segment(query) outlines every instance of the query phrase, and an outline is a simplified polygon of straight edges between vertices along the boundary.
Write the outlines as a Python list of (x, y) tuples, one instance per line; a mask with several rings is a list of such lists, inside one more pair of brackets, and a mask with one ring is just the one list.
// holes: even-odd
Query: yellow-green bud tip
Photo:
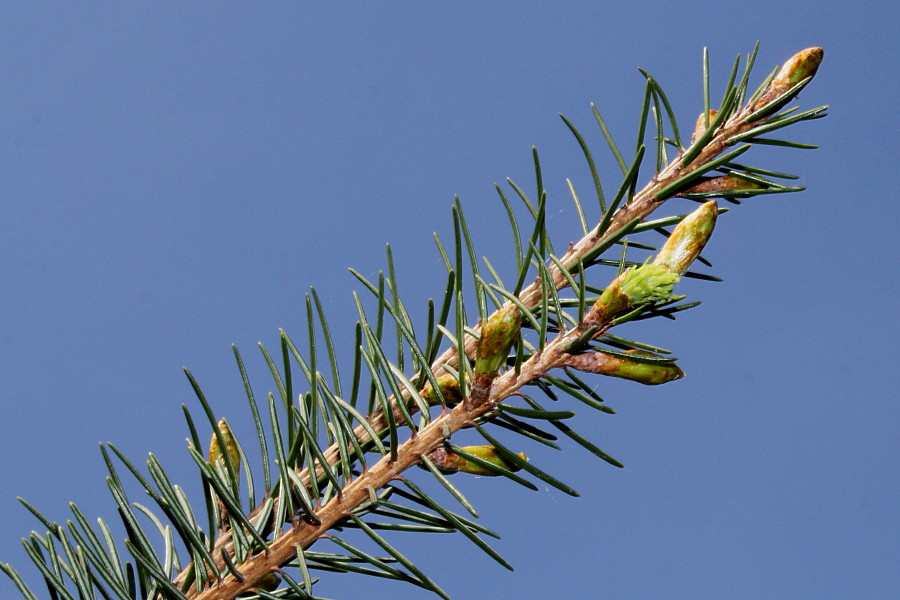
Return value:
[(681, 221), (669, 237), (667, 241), (654, 260), (652, 264), (661, 266), (671, 273), (682, 275), (701, 252), (711, 235), (714, 229), (718, 213), (717, 202), (709, 201), (701, 206)]
[(663, 357), (649, 352), (633, 349), (625, 352), (636, 358), (610, 355), (600, 352), (589, 352), (570, 356), (566, 361), (567, 366), (586, 372), (631, 380), (646, 385), (658, 385), (684, 377), (684, 373), (674, 362), (665, 360), (647, 360), (651, 359), (663, 359)]
[(595, 324), (605, 322), (625, 310), (643, 304), (664, 302), (669, 300), (672, 294), (674, 286), (680, 280), (680, 274), (668, 271), (666, 267), (653, 264), (645, 264), (637, 267), (631, 267), (621, 274), (606, 287), (586, 317), (587, 322)]
[[(439, 448), (430, 454), (429, 458), (438, 469), (445, 474), (451, 474), (459, 472), (482, 476), (497, 476), (497, 473), (465, 457), (454, 453), (446, 448)], [(459, 448), (464, 452), (472, 455), (488, 463), (509, 471), (518, 471), (521, 467), (509, 461), (501, 456), (495, 447), (488, 445), (468, 446)], [(525, 461), (529, 460), (524, 453), (517, 453), (516, 456)]]
[(772, 82), (773, 85), (788, 84), (795, 84), (809, 77), (813, 77), (816, 73), (823, 59), (824, 52), (821, 47), (811, 47), (797, 53), (788, 60), (781, 69)]

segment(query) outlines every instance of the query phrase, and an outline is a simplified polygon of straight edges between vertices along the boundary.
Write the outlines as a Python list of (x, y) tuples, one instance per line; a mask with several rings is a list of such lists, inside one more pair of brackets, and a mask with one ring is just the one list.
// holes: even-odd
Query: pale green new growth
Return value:
[(639, 267), (633, 267), (626, 271), (620, 285), (621, 292), (628, 296), (633, 306), (649, 303), (660, 303), (668, 301), (672, 294), (674, 286), (681, 279), (678, 273), (670, 272), (665, 266), (654, 264), (646, 264)]

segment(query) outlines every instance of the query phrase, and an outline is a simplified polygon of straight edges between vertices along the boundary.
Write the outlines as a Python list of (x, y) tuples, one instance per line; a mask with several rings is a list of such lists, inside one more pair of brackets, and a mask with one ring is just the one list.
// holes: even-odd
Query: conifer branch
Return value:
[[(133, 512), (108, 454), (109, 483), (130, 537), (125, 544), (136, 562), (123, 570), (114, 549), (106, 551), (91, 529), (82, 523), (89, 562), (66, 550), (67, 564), (54, 552), (54, 538), (68, 547), (64, 530), (25, 503), (51, 532), (25, 544), (54, 593), (64, 591), (63, 572), (83, 591), (92, 586), (118, 597), (230, 600), (250, 592), (263, 597), (312, 598), (310, 567), (376, 575), (410, 582), (446, 598), (447, 594), (391, 546), (361, 516), (385, 512), (414, 529), (460, 531), (503, 566), (510, 566), (477, 535), (487, 530), (435, 503), (403, 475), (411, 466), (425, 466), (471, 513), (475, 511), (443, 475), (456, 472), (502, 475), (529, 487), (531, 483), (514, 472), (521, 469), (573, 495), (578, 493), (528, 462), (525, 455), (506, 449), (484, 429), (494, 423), (550, 445), (553, 438), (528, 420), (548, 423), (610, 464), (621, 465), (561, 422), (575, 413), (545, 410), (522, 391), (528, 386), (560, 390), (595, 408), (611, 412), (572, 371), (626, 378), (649, 386), (669, 382), (685, 375), (663, 349), (611, 335), (608, 330), (634, 319), (670, 316), (695, 304), (679, 304), (673, 289), (708, 242), (720, 211), (714, 196), (731, 201), (764, 193), (798, 191), (767, 179), (780, 174), (739, 165), (734, 161), (769, 132), (824, 115), (824, 107), (790, 116), (779, 112), (812, 79), (822, 58), (821, 48), (810, 48), (797, 54), (748, 98), (747, 84), (756, 50), (749, 56), (743, 76), (736, 82), (737, 62), (718, 110), (708, 109), (708, 91), (689, 146), (683, 147), (673, 111), (657, 81), (645, 73), (647, 81), (639, 147), (630, 166), (622, 157), (595, 108), (595, 117), (625, 175), (616, 196), (606, 203), (591, 153), (580, 133), (564, 118), (587, 157), (604, 212), (599, 223), (557, 258), (542, 226), (547, 200), (535, 151), (539, 203), (535, 205), (513, 184), (535, 221), (532, 238), (522, 240), (505, 196), (520, 261), (517, 286), (511, 291), (481, 279), (459, 201), (454, 206), (456, 233), (455, 256), (443, 255), (450, 271), (446, 298), (436, 320), (432, 305), (428, 343), (420, 347), (398, 292), (389, 254), (390, 277), (374, 284), (355, 274), (378, 299), (378, 319), (373, 329), (360, 306), (352, 402), (357, 396), (362, 365), (371, 370), (373, 410), (365, 417), (343, 398), (334, 363), (335, 389), (330, 388), (317, 368), (315, 347), (306, 360), (283, 331), (284, 377), (264, 349), (288, 418), (282, 428), (275, 395), (268, 397), (279, 476), (273, 486), (265, 464), (266, 494), (259, 506), (245, 515), (240, 508), (240, 473), (243, 465), (250, 488), (252, 474), (227, 422), (217, 421), (194, 379), (190, 380), (214, 428), (207, 461), (202, 455), (195, 426), (186, 412), (192, 435), (191, 454), (201, 471), (212, 528), (204, 534), (179, 488), (170, 484), (157, 462), (150, 461), (152, 484), (114, 448), (110, 447), (172, 521), (192, 560), (180, 567), (171, 532), (160, 524), (173, 558), (160, 562)], [(631, 235), (649, 229), (663, 230), (669, 239), (650, 261), (641, 264), (626, 261)], [(461, 276), (464, 247), (470, 255), (481, 319), (469, 328), (463, 321)], [(635, 185), (645, 152), (644, 133), (655, 125), (657, 172), (640, 191)], [(351, 527), (359, 529), (392, 555), (378, 558), (358, 550), (332, 532)], [(648, 220), (668, 200), (675, 197), (704, 201), (689, 215)], [(386, 311), (395, 322), (402, 360), (390, 363), (380, 342)], [(587, 284), (585, 270), (597, 264), (616, 264), (620, 272), (602, 289)], [(474, 427), (490, 445), (461, 449), (448, 443), (453, 434)], [(307, 552), (317, 541), (329, 538), (353, 554), (351, 558)], [(310, 383), (310, 391), (295, 398), (289, 364), (293, 356)], [(268, 450), (242, 362), (236, 353), (251, 403), (265, 461)], [(408, 378), (403, 372), (404, 347), (421, 369)], [(335, 359), (321, 305), (312, 293), (333, 364)], [(31, 593), (10, 565), (0, 565), (28, 598)], [(617, 242), (625, 248), (619, 261), (599, 258)], [(296, 583), (282, 569), (299, 566), (304, 583)], [(457, 314), (456, 333), (444, 327), (455, 303)], [(509, 406), (502, 401), (520, 395), (531, 408)], [(451, 345), (439, 356), (433, 348), (442, 335)], [(283, 580), (289, 591), (279, 597), (268, 593)], [(310, 340), (315, 338), (312, 303), (308, 301)], [(668, 116), (674, 140), (665, 139), (663, 114)], [(415, 510), (389, 500), (394, 495), (416, 504)], [(531, 265), (538, 270), (530, 285), (523, 285)], [(535, 329), (537, 344), (523, 334), (523, 328)], [(676, 145), (676, 155), (669, 161), (665, 144)], [(368, 465), (364, 455), (375, 452), (378, 460)], [(400, 439), (400, 427), (411, 430), (405, 441)], [(486, 298), (499, 306), (489, 315)], [(560, 297), (569, 288), (576, 298)]]

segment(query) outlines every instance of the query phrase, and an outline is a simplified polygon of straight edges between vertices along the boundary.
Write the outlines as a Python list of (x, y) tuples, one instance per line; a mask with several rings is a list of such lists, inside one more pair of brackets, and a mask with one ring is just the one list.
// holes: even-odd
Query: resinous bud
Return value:
[(240, 456), (235, 438), (226, 420), (223, 418), (218, 422), (217, 426), (225, 443), (225, 453), (223, 453), (217, 437), (214, 432), (210, 441), (209, 454), (209, 461), (214, 464), (220, 464), (224, 467), (225, 454), (237, 475), (240, 462)]
[(664, 357), (645, 351), (633, 349), (625, 352), (637, 358), (630, 358), (598, 352), (590, 352), (572, 355), (567, 359), (565, 364), (580, 371), (625, 379), (647, 385), (658, 385), (684, 377), (684, 373), (673, 361), (651, 361), (641, 360), (637, 357), (660, 359)]
[(718, 110), (710, 109), (707, 115), (703, 113), (700, 114), (696, 122), (694, 131), (691, 138), (691, 142), (692, 144), (706, 132), (708, 125), (713, 122), (718, 112)]
[(784, 99), (784, 95), (792, 88), (802, 81), (815, 75), (822, 61), (824, 53), (823, 49), (819, 47), (812, 47), (797, 53), (786, 62), (769, 84), (765, 91), (755, 103), (754, 109), (764, 107), (777, 100)]
[[(495, 476), (499, 474), (471, 460), (456, 454), (446, 448), (441, 447), (432, 452), (428, 457), (443, 474), (451, 474), (459, 472), (483, 476)], [(460, 447), (463, 451), (491, 464), (495, 465), (509, 471), (518, 471), (520, 467), (503, 458), (493, 446), (487, 445)], [(522, 452), (515, 455), (527, 462), (527, 456)]]
[(717, 203), (712, 200), (702, 205), (679, 223), (673, 231), (665, 244), (657, 255), (652, 264), (662, 267), (669, 272), (681, 275), (685, 272), (700, 253), (712, 234), (718, 213)]
[(520, 333), (522, 315), (517, 307), (513, 304), (509, 304), (491, 315), (481, 328), (476, 357), (476, 372), (483, 373), (496, 373), (508, 356), (510, 349), (517, 339)]

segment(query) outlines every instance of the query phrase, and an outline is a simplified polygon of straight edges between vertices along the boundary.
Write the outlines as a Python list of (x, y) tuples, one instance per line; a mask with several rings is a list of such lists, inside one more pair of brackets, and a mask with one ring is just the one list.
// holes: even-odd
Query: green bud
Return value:
[[(459, 388), (459, 382), (456, 377), (446, 374), (436, 378), (441, 394), (447, 403), (454, 404), (459, 403), (462, 399)], [(421, 395), (428, 403), (431, 406), (435, 406), (440, 403), (431, 383), (429, 381), (422, 390)]]
[[(451, 474), (459, 472), (483, 476), (496, 476), (496, 473), (468, 459), (456, 454), (446, 448), (442, 447), (429, 454), (429, 458), (436, 467), (444, 474)], [(495, 447), (488, 445), (460, 447), (462, 450), (492, 464), (510, 471), (518, 471), (520, 467), (504, 459), (497, 451)], [(529, 460), (524, 453), (515, 454), (523, 460)]]
[(713, 232), (718, 212), (716, 201), (709, 201), (702, 205), (678, 224), (654, 260), (653, 265), (661, 267), (673, 274), (682, 275), (701, 252)]
[[(237, 475), (240, 462), (240, 456), (235, 438), (226, 420), (224, 418), (219, 421), (217, 425), (226, 446), (226, 451), (228, 459)], [(218, 438), (214, 433), (211, 438), (209, 450), (209, 461), (214, 464), (220, 464), (225, 468), (224, 457), (219, 444)]]
[(273, 591), (277, 589), (281, 582), (281, 576), (275, 572), (269, 572), (258, 581), (257, 587), (266, 591)]
[(627, 309), (631, 304), (631, 299), (622, 291), (621, 286), (622, 279), (629, 272), (626, 271), (607, 286), (586, 317), (586, 320), (594, 324), (606, 322), (610, 320), (617, 314)]
[(636, 357), (644, 357), (654, 359), (665, 358), (649, 352), (638, 350), (629, 350), (625, 353), (635, 356), (635, 359), (611, 355), (600, 352), (590, 352), (572, 355), (566, 360), (565, 365), (585, 372), (627, 379), (646, 385), (658, 385), (682, 378), (685, 374), (673, 361), (654, 361), (642, 360)]
[(518, 308), (511, 304), (502, 308), (489, 317), (487, 322), (482, 325), (477, 349), (475, 370), (480, 373), (496, 373), (508, 356), (510, 349), (519, 336), (522, 316)]

